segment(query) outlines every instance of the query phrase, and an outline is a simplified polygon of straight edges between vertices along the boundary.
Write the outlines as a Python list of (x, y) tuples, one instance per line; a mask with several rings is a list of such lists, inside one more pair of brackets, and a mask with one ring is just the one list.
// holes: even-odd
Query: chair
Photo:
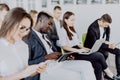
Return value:
[(84, 45), (87, 33), (83, 33), (82, 36), (82, 43), (84, 47)]
[(61, 53), (64, 54), (65, 54), (65, 50), (61, 48)]

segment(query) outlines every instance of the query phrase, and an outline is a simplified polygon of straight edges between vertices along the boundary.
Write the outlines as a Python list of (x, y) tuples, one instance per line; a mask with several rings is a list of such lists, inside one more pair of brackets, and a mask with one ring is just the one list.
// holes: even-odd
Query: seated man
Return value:
[[(51, 61), (47, 61), (48, 67), (47, 65), (47, 69), (45, 73), (41, 75), (41, 79), (42, 80), (69, 80), (66, 78), (68, 75), (69, 79), (70, 80), (96, 80), (93, 69), (90, 63), (91, 62), (85, 61), (66, 61), (58, 63), (58, 62), (54, 60), (57, 60), (61, 55), (61, 53), (57, 52), (56, 49), (52, 43), (49, 39), (47, 39), (46, 33), (49, 32), (50, 28), (52, 25), (52, 17), (48, 14), (45, 12), (40, 12), (38, 15), (36, 24), (34, 28), (33, 30), (32, 28), (31, 34), (28, 38), (28, 39), (25, 40), (29, 47), (29, 52), (30, 50), (29, 57), (29, 62), (30, 66), (32, 64), (37, 64), (44, 61), (49, 60)], [(39, 78), (40, 76), (38, 75), (24, 79), (27, 80), (39, 80), (40, 78)], [(54, 78), (51, 77), (55, 76), (54, 77)], [(72, 76), (73, 75), (75, 76)]]
[(111, 24), (112, 20), (112, 19), (109, 14), (105, 14), (101, 16), (102, 17), (96, 20), (89, 26), (85, 42), (84, 46), (90, 48), (92, 48), (93, 45), (97, 39), (105, 38), (104, 39), (106, 40), (102, 45), (99, 51), (103, 54), (105, 58), (107, 58), (106, 54), (107, 56), (106, 51), (107, 51), (115, 55), (115, 59), (116, 57), (115, 62), (117, 71), (117, 75), (120, 79), (120, 49), (116, 48), (117, 47), (113, 44), (109, 42), (110, 33), (110, 29), (109, 25)]

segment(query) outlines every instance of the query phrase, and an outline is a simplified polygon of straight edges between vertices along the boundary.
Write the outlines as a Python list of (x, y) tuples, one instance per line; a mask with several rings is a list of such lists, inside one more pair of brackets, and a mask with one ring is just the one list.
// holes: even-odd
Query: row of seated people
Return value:
[[(57, 46), (57, 49), (60, 53), (60, 49), (62, 48), (63, 49), (67, 51), (65, 52), (85, 52), (89, 51), (89, 49), (84, 47), (83, 46), (79, 44), (79, 40), (77, 36), (76, 32), (74, 28), (75, 17), (74, 13), (68, 11), (63, 15), (63, 19), (62, 22), (59, 18), (61, 13), (61, 8), (58, 6), (57, 5), (54, 9), (54, 13), (59, 15), (54, 15), (54, 18), (52, 19), (46, 18), (44, 22), (46, 22), (47, 23), (43, 25), (45, 26), (39, 25), (43, 23), (41, 22), (39, 22), (39, 18), (41, 19), (44, 17), (40, 18), (43, 13), (45, 18), (45, 14), (44, 12), (40, 12), (38, 15), (35, 27), (34, 28), (32, 32), (32, 36), (28, 38), (30, 39), (26, 41), (28, 43), (30, 52), (32, 52), (29, 54), (35, 54), (31, 56), (29, 58), (29, 63), (31, 64), (35, 63), (35, 60), (39, 61), (38, 59), (43, 60), (44, 60), (44, 58), (49, 60), (51, 59), (58, 59), (57, 55), (58, 56), (60, 54), (56, 54), (56, 51), (55, 49)], [(68, 57), (74, 59), (75, 61), (78, 60), (84, 60), (89, 61), (91, 62), (94, 69), (94, 72), (97, 80), (101, 80), (102, 78), (102, 72), (106, 72), (104, 73), (109, 76), (110, 79), (119, 78), (115, 76), (114, 76), (112, 72), (110, 71), (103, 55), (99, 52), (95, 52), (91, 54), (74, 54)], [(50, 79), (49, 73), (48, 75), (46, 71), (46, 75), (45, 80)], [(40, 57), (36, 59), (36, 55), (42, 56), (41, 55), (46, 55), (41, 59)], [(52, 55), (52, 57), (48, 58), (49, 55)], [(57, 58), (53, 58), (53, 54), (54, 56), (56, 55), (56, 57)], [(40, 48), (40, 47), (42, 46), (42, 52)], [(56, 46), (53, 46), (53, 42), (54, 44)], [(55, 20), (55, 16), (57, 17)], [(56, 34), (57, 36), (57, 37), (55, 36)], [(41, 54), (37, 54), (39, 53), (41, 53)], [(56, 72), (52, 73), (55, 74), (55, 73)], [(49, 19), (48, 21), (46, 20)], [(39, 42), (38, 40), (39, 37)], [(46, 25), (46, 29), (45, 27)], [(36, 44), (36, 48), (35, 46)], [(62, 47), (60, 48), (58, 47)], [(58, 27), (55, 27), (56, 26)], [(55, 30), (56, 29), (58, 30)], [(55, 41), (56, 40), (58, 41)]]
[[(54, 47), (49, 47), (49, 46), (45, 40), (44, 34), (49, 31), (50, 28), (52, 24), (52, 17), (48, 14), (44, 12), (40, 12), (38, 15), (37, 22), (34, 29), (32, 29), (33, 23), (33, 21), (31, 17), (23, 8), (17, 7), (15, 8), (14, 8), (9, 11), (8, 12), (2, 22), (0, 32), (0, 80), (19, 80), (23, 79), (27, 80), (74, 80), (72, 79), (79, 80), (96, 80), (91, 63), (86, 61), (72, 61), (74, 60), (62, 62), (59, 63), (55, 60), (58, 59), (60, 55), (61, 57), (61, 53), (53, 51), (55, 49)], [(22, 41), (25, 41), (27, 44), (26, 44)], [(28, 53), (28, 48), (29, 46), (29, 51)], [(40, 75), (40, 74), (37, 73), (41, 73), (41, 78)], [(52, 50), (51, 48), (52, 48), (54, 49)]]
[[(108, 56), (108, 52), (109, 52), (116, 55), (116, 65), (117, 73), (117, 77), (120, 77), (119, 75), (120, 73), (119, 65), (120, 61), (120, 50), (113, 44), (109, 42), (110, 31), (110, 27), (109, 26), (112, 21), (112, 19), (109, 14), (105, 14), (101, 16), (102, 17), (96, 20), (96, 21), (92, 23), (88, 29), (88, 31), (86, 35), (86, 39), (85, 41), (84, 48), (80, 43), (78, 36), (74, 28), (75, 18), (75, 17), (74, 13), (70, 12), (69, 11), (64, 14), (62, 20), (60, 20), (60, 17), (62, 13), (62, 10), (60, 6), (56, 6), (53, 11), (54, 15), (53, 21), (53, 25), (51, 30), (47, 35), (52, 42), (53, 40), (54, 46), (55, 44), (59, 52), (61, 48), (66, 52), (72, 52), (76, 51), (80, 52), (81, 49), (83, 49), (83, 51), (88, 51), (89, 49), (87, 48), (90, 48), (90, 50), (97, 39), (105, 39), (105, 41), (100, 48), (98, 52), (103, 56), (105, 60), (106, 60)], [(87, 60), (91, 62), (93, 67), (94, 67), (95, 71), (95, 73), (97, 80), (101, 80), (102, 76), (102, 71), (105, 70), (105, 63), (100, 63), (94, 58), (100, 55), (98, 53), (97, 56), (93, 56), (94, 55), (96, 54), (88, 54), (91, 55), (92, 55), (92, 58), (89, 56), (89, 58), (84, 55), (75, 55), (75, 54), (71, 56), (74, 56), (76, 60)], [(99, 67), (95, 65), (101, 65), (103, 66)], [(97, 62), (97, 64), (94, 63)]]
[[(39, 15), (38, 13), (36, 24), (33, 29), (31, 29), (32, 25), (32, 21), (30, 16), (29, 18), (28, 15), (25, 11), (20, 8), (17, 8), (13, 9), (7, 14), (5, 19), (3, 22), (0, 30), (1, 30), (0, 36), (1, 38), (1, 44), (6, 45), (6, 43), (11, 43), (15, 45), (15, 46), (12, 46), (12, 49), (14, 49), (14, 47), (18, 47), (17, 52), (17, 53), (22, 51), (20, 48), (24, 46), (23, 43), (19, 44), (18, 45), (18, 40), (20, 43), (22, 38), (28, 45), (29, 50), (29, 59), (28, 58), (28, 54), (26, 55), (21, 54), (21, 55), (17, 55), (16, 58), (16, 62), (18, 65), (17, 61), (17, 59), (19, 63), (20, 66), (20, 61), (19, 62), (18, 57), (19, 56), (23, 56), (19, 59), (24, 62), (26, 62), (21, 65), (25, 65), (27, 64), (31, 65), (35, 65), (27, 69), (26, 71), (25, 69), (25, 73), (29, 73), (29, 75), (34, 73), (37, 71), (35, 70), (36, 68), (40, 73), (42, 72), (41, 69), (45, 70), (43, 69), (44, 65), (38, 69), (38, 65), (36, 65), (34, 64), (39, 64), (42, 62), (46, 61), (47, 64), (45, 72), (40, 75), (41, 74), (38, 74), (32, 77), (25, 78), (25, 80), (71, 80), (75, 79), (76, 80), (101, 80), (102, 75), (101, 75), (103, 70), (109, 78), (115, 80), (120, 78), (118, 76), (114, 76), (112, 72), (109, 69), (107, 65), (104, 57), (100, 52), (96, 52), (91, 54), (74, 54), (69, 56), (68, 59), (70, 60), (58, 63), (56, 60), (61, 56), (61, 52), (60, 54), (58, 47), (59, 46), (68, 52), (75, 52), (73, 51), (80, 52), (86, 52), (90, 49), (82, 47), (79, 43), (76, 32), (73, 26), (74, 26), (75, 17), (74, 13), (70, 12), (69, 11), (64, 14), (63, 19), (63, 24), (60, 29), (60, 26), (59, 28), (59, 32), (56, 32), (59, 37), (58, 39), (60, 40), (56, 41), (52, 41), (54, 42), (57, 42), (58, 46), (57, 44), (55, 47), (53, 43), (47, 38), (51, 38), (53, 36), (48, 36), (47, 33), (51, 30), (54, 18), (53, 20), (52, 16), (45, 12), (39, 12)], [(4, 71), (2, 64), (7, 64), (6, 63), (4, 63), (4, 59), (5, 58), (5, 61), (8, 61), (6, 58), (10, 59), (14, 56), (11, 55), (2, 59), (0, 60), (1, 64), (0, 69), (1, 67), (0, 76), (7, 76), (16, 72), (15, 70), (16, 70), (17, 65), (14, 64), (14, 69), (13, 66), (10, 66), (9, 71)], [(19, 22), (19, 27), (17, 24), (18, 31), (13, 31), (17, 28), (12, 28), (14, 27), (16, 27), (15, 25), (11, 25), (14, 26), (11, 28), (15, 29), (13, 30), (10, 29), (11, 26), (9, 28), (11, 31), (11, 34), (5, 34), (3, 33), (8, 31), (3, 30), (8, 28), (7, 27), (10, 26), (8, 24), (6, 25), (3, 23), (9, 22), (10, 19), (13, 19), (13, 23), (15, 24)], [(4, 56), (9, 54), (7, 53), (5, 49), (6, 47), (1, 46), (1, 51), (3, 51)], [(58, 6), (54, 8), (54, 11), (61, 9)], [(18, 17), (22, 17), (21, 20), (17, 20), (16, 17), (16, 16), (21, 15)], [(9, 51), (10, 49), (11, 45), (8, 45), (7, 47)], [(24, 77), (18, 78), (19, 79), (23, 78), (28, 76), (28, 75), (24, 75)], [(12, 77), (13, 79), (10, 79), (12, 80), (14, 80), (17, 78), (15, 76), (15, 79)], [(14, 59), (11, 61), (7, 63), (9, 63), (13, 62)], [(14, 38), (11, 40), (10, 36)], [(13, 16), (13, 13), (17, 14)], [(28, 53), (28, 52), (21, 52), (24, 53)], [(25, 13), (27, 14), (25, 17)], [(91, 61), (92, 65), (90, 63)], [(24, 71), (22, 72), (23, 74), (24, 72)], [(9, 79), (7, 80), (10, 80), (9, 76)], [(56, 46), (57, 46), (57, 50), (56, 47)], [(27, 62), (28, 59), (29, 61)], [(95, 71), (95, 76), (94, 74)], [(70, 76), (68, 77), (65, 76)], [(19, 32), (19, 36), (18, 34)], [(23, 70), (23, 66), (22, 67)], [(100, 69), (99, 67), (100, 65)], [(31, 70), (32, 68), (32, 72)]]

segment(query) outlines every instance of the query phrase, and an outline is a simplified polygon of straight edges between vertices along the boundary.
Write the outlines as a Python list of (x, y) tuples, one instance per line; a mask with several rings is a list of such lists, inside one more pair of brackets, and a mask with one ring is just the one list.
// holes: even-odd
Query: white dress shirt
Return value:
[[(100, 39), (103, 39), (104, 29), (104, 28), (100, 26), (99, 28), (100, 32)], [(106, 35), (104, 38), (105, 40)]]
[(78, 39), (77, 33), (71, 31), (72, 35), (73, 33), (72, 40), (69, 40), (69, 36), (68, 38), (67, 33), (65, 29), (63, 28), (62, 27), (60, 34), (61, 34), (59, 38), (60, 40), (60, 46), (65, 46), (66, 45), (72, 47), (80, 44), (79, 37)]
[(59, 38), (59, 33), (61, 32), (61, 28), (60, 23), (61, 25), (60, 20), (56, 20), (54, 17), (54, 20), (57, 32)]
[[(56, 28), (56, 32), (57, 32), (59, 39), (60, 37), (61, 33), (60, 35), (61, 31), (61, 25), (60, 20), (56, 20), (54, 17), (53, 21), (54, 20)], [(57, 40), (56, 45), (59, 46), (60, 46), (59, 41), (60, 40)]]
[(16, 73), (19, 72), (28, 66), (28, 57), (29, 53), (28, 51), (28, 47), (23, 41), (19, 41), (13, 44), (9, 43), (6, 39), (0, 38), (0, 76), (8, 76)]

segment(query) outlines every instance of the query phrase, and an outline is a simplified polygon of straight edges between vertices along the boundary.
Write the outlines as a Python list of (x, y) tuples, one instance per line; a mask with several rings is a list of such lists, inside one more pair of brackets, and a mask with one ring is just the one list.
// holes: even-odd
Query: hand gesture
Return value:
[(75, 58), (75, 57), (71, 55), (67, 57), (67, 60), (74, 60)]
[(109, 44), (109, 48), (114, 49), (116, 48), (115, 44)]
[(46, 69), (47, 63), (43, 62), (38, 64), (39, 67), (37, 68), (37, 72), (40, 73), (44, 72)]
[(55, 60), (59, 58), (62, 54), (58, 52), (54, 52), (52, 53), (51, 53), (45, 56), (46, 61), (47, 60), (50, 60), (55, 59)]

